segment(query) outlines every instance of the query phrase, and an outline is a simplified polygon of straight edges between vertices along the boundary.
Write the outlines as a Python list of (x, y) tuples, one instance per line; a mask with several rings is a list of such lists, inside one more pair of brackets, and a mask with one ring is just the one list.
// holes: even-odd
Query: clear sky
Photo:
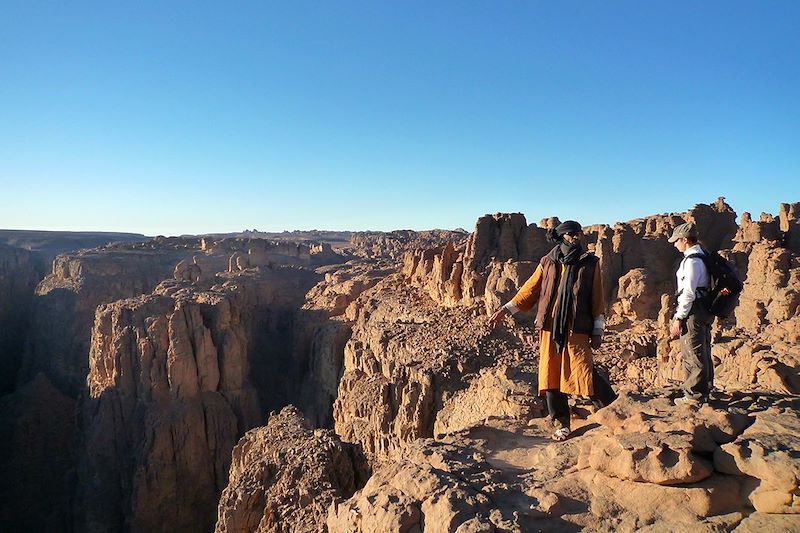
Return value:
[(548, 216), (577, 219), (584, 224), (617, 222), (655, 213), (682, 211), (724, 195), (736, 211), (777, 213), (779, 202), (800, 202), (800, 2), (794, 1), (401, 1), (97, 1), (4, 0), (0, 9), (0, 228), (129, 231), (152, 235), (257, 230), (326, 229), (471, 228), (483, 213), (524, 212), (530, 222)]

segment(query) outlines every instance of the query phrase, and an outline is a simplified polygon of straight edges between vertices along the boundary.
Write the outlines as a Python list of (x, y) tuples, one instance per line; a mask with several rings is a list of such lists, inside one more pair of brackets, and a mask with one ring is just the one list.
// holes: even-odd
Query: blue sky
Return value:
[(552, 215), (592, 223), (610, 223), (655, 213), (678, 212), (723, 195), (738, 213), (777, 212), (779, 202), (800, 202), (800, 3), (792, 1), (527, 2), (336, 2), (49, 2), (5, 0), (0, 11), (0, 228), (130, 231), (153, 235), (246, 230), (469, 228), (483, 213), (524, 212), (530, 222)]

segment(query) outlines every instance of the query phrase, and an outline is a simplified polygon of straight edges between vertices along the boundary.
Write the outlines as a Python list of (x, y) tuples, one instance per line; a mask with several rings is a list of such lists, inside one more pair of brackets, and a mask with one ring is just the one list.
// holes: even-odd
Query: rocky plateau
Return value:
[[(472, 233), (457, 231), (354, 233), (336, 243), (258, 238), (257, 231), (238, 236), (164, 237), (66, 252), (55, 257), (47, 275), (34, 251), (0, 245), (0, 425), (0, 530), (86, 532), (388, 532), (435, 533), (567, 531), (800, 531), (800, 203), (780, 204), (777, 215), (738, 215), (721, 199), (682, 212), (584, 228), (589, 246), (601, 261), (607, 312), (607, 332), (594, 360), (621, 396), (599, 411), (586, 398), (571, 398), (574, 433), (566, 442), (554, 442), (541, 399), (536, 394), (538, 343), (529, 312), (490, 329), (487, 316), (514, 294), (549, 248), (544, 231), (560, 221), (551, 217), (529, 224), (521, 213), (480, 216)], [(708, 405), (674, 407), (670, 399), (683, 377), (679, 344), (667, 335), (679, 255), (667, 240), (673, 228), (688, 220), (699, 225), (702, 243), (734, 263), (745, 284), (734, 314), (714, 324), (715, 390)]]

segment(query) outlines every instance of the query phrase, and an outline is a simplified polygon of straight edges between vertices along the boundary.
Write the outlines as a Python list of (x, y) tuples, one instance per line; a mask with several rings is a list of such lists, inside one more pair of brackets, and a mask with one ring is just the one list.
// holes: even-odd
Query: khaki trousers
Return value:
[(714, 371), (710, 348), (711, 334), (711, 327), (714, 317), (707, 312), (700, 302), (695, 301), (687, 318), (683, 323), (680, 341), (684, 368), (686, 376), (683, 386), (685, 396), (700, 400), (706, 400), (713, 385)]

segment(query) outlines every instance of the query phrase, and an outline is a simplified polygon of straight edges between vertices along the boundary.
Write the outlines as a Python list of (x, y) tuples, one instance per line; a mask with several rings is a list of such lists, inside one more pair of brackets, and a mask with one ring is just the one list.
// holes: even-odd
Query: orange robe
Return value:
[[(570, 332), (563, 352), (559, 354), (552, 339), (552, 329), (556, 306), (555, 300), (539, 335), (540, 349), (540, 360), (538, 374), (538, 391), (541, 395), (546, 389), (557, 389), (564, 393), (585, 396), (594, 395), (592, 376), (593, 359), (589, 335)], [(540, 264), (536, 270), (520, 289), (512, 300), (511, 303), (522, 311), (529, 311), (539, 299), (542, 282), (542, 268)], [(604, 314), (603, 289), (599, 264), (594, 267), (592, 286), (592, 317), (597, 317)], [(557, 288), (566, 267), (562, 264), (555, 283)]]

